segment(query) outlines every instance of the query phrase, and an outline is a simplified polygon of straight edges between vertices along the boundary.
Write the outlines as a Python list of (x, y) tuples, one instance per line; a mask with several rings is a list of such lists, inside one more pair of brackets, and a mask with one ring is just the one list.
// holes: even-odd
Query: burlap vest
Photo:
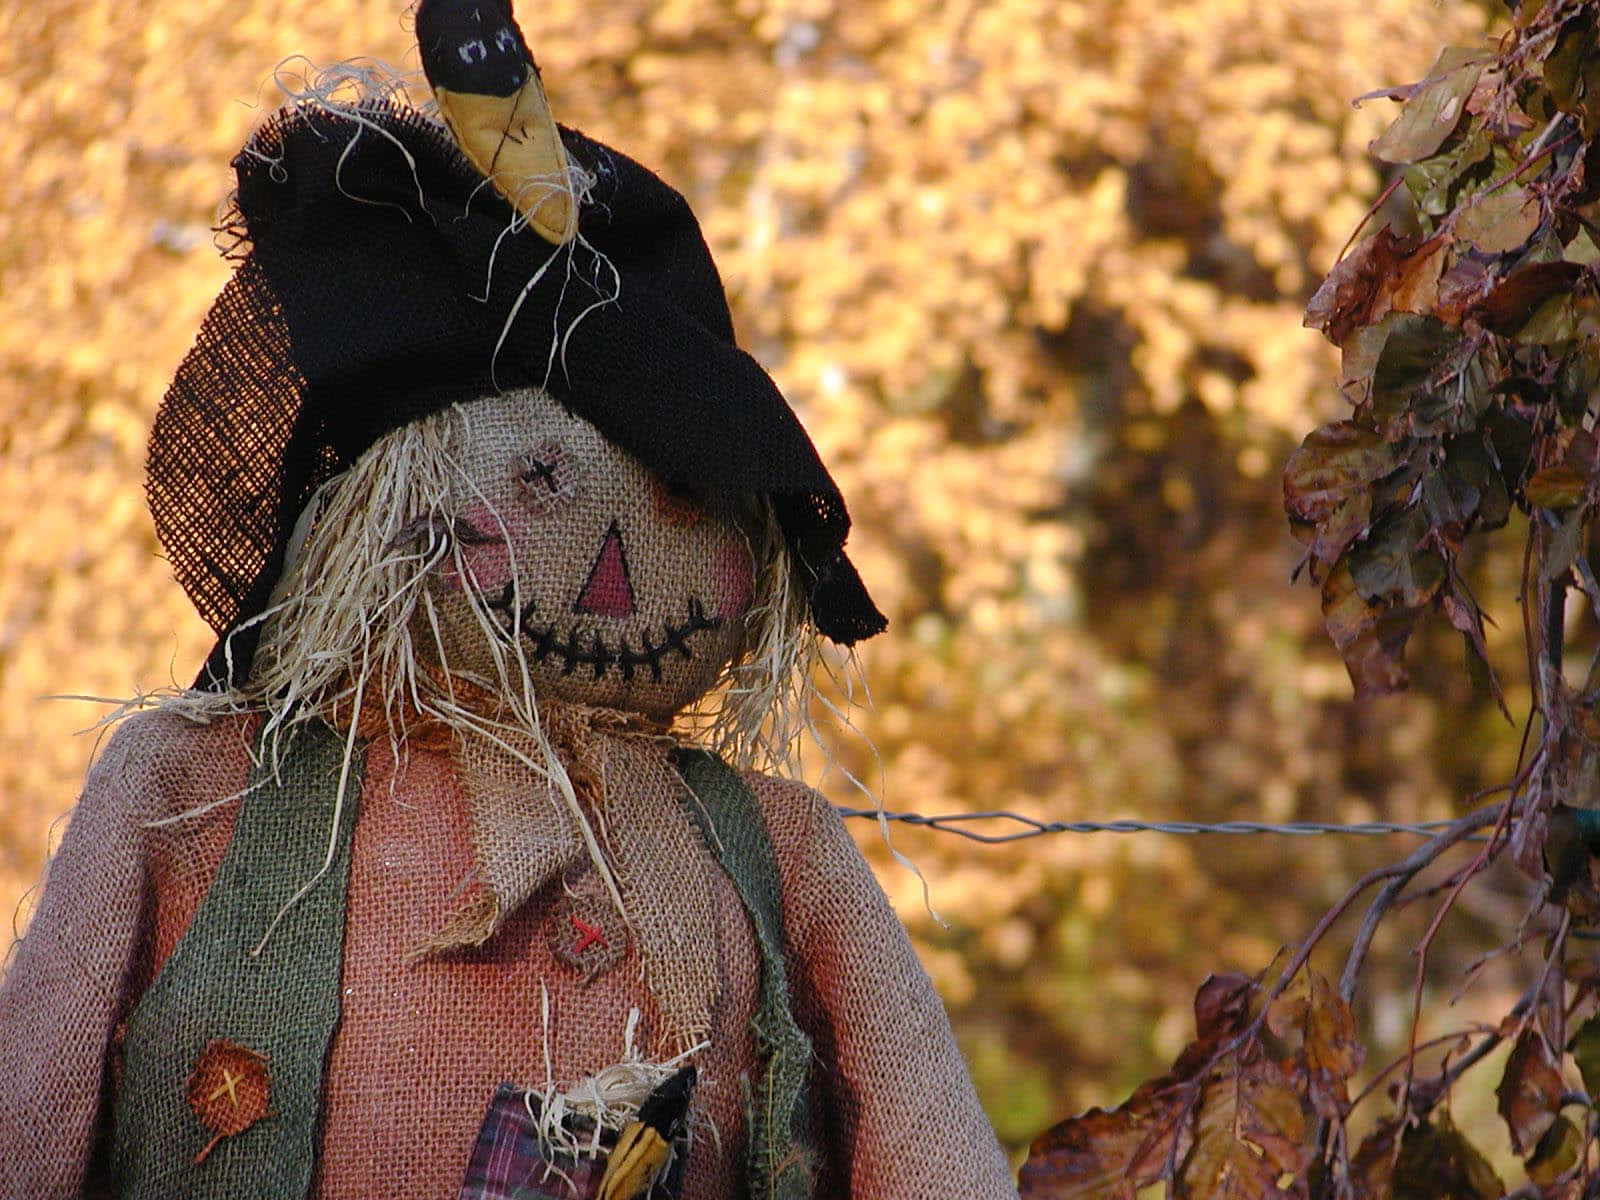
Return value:
[[(348, 868), (362, 774), (361, 752), (350, 763), (342, 805), (338, 799), (344, 744), (329, 728), (317, 723), (301, 729), (275, 768), (267, 762), (252, 771), (227, 851), (185, 933), (126, 1023), (112, 1141), (113, 1192), (126, 1200), (232, 1200), (245, 1195), (264, 1200), (303, 1200), (311, 1186), (317, 1151), (324, 1066), (338, 1021)], [(751, 1200), (799, 1200), (810, 1195), (810, 1115), (804, 1090), (812, 1049), (791, 1015), (784, 951), (780, 882), (773, 847), (753, 794), (738, 774), (710, 754), (684, 749), (675, 758), (685, 787), (680, 799), (743, 900), (763, 965), (756, 1028), (763, 1078), (745, 1083)], [(268, 1080), (267, 1115), (235, 1127), (255, 1112), (230, 1068), (203, 1067), (219, 1043)]]

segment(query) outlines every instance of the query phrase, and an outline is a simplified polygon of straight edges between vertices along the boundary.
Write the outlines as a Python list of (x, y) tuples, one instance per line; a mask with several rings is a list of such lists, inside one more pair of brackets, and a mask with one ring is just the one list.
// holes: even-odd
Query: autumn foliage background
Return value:
[[(558, 116), (653, 166), (692, 200), (723, 272), (742, 337), (798, 408), (853, 506), (853, 554), (893, 626), (861, 655), (874, 703), (837, 742), (837, 763), (869, 780), (890, 809), (1008, 808), (1047, 819), (1419, 820), (1464, 812), (1468, 793), (1511, 776), (1517, 734), (1467, 672), (1448, 628), (1424, 628), (1412, 646), (1413, 693), (1356, 705), (1312, 591), (1288, 584), (1298, 551), (1283, 520), (1280, 468), (1307, 431), (1342, 414), (1334, 349), (1300, 323), (1305, 302), (1386, 180), (1366, 149), (1397, 108), (1352, 96), (1419, 78), (1444, 44), (1477, 45), (1498, 17), (1489, 7), (1424, 0), (1056, 0), (579, 4), (553, 0), (518, 11)], [(415, 68), (409, 23), (397, 0), (193, 4), (44, 0), (0, 7), (0, 179), (0, 757), (0, 912), (21, 906), (91, 751), (95, 705), (40, 699), (61, 692), (116, 696), (192, 677), (210, 641), (160, 560), (141, 494), (144, 437), (162, 390), (227, 273), (208, 232), (228, 183), (227, 160), (276, 99), (273, 65), (296, 53), (320, 65), (362, 53)], [(1399, 846), (1347, 839), (1056, 836), (990, 848), (915, 829), (894, 836), (927, 875), (943, 929), (926, 915), (920, 888), (863, 823), (856, 829), (945, 997), (992, 1118), (1013, 1147), (1069, 1111), (1116, 1101), (1171, 1060), (1192, 1034), (1191, 996), (1208, 971), (1259, 971), (1361, 872)], [(1429, 999), (1448, 1000), (1465, 963), (1517, 921), (1526, 884), (1510, 876), (1464, 896), (1437, 954)], [(1375, 1046), (1394, 1046), (1406, 1033), (1417, 922), (1403, 913), (1383, 933), (1357, 1012)], [(1478, 598), (1506, 631), (1518, 629), (1515, 556), (1470, 562)], [(1526, 684), (1505, 632), (1488, 631), (1512, 712), (1526, 707)], [(1492, 970), (1456, 1012), (1506, 1010)], [(860, 800), (815, 753), (810, 771), (841, 804)]]

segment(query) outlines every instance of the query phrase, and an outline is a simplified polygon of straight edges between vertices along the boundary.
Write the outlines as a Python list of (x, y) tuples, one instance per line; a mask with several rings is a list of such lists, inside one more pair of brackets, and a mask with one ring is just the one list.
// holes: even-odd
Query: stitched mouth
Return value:
[(659, 642), (650, 631), (640, 631), (636, 650), (626, 634), (609, 643), (599, 632), (584, 632), (574, 623), (562, 634), (554, 622), (540, 622), (535, 603), (531, 600), (517, 609), (514, 581), (508, 581), (498, 595), (479, 594), (493, 615), (502, 635), (509, 640), (519, 631), (534, 663), (540, 664), (553, 660), (560, 665), (563, 677), (587, 667), (597, 680), (615, 667), (625, 682), (631, 682), (639, 671), (648, 671), (653, 682), (663, 679), (662, 661), (673, 655), (688, 661), (695, 657), (689, 641), (697, 633), (721, 627), (724, 619), (706, 614), (702, 601), (691, 595), (686, 600), (686, 619), (680, 624), (663, 621)]

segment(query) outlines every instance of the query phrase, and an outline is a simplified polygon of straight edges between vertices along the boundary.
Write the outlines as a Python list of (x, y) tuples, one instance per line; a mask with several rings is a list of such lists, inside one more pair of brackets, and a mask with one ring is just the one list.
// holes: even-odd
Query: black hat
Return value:
[(689, 206), (680, 194), (628, 157), (567, 128), (560, 131), (567, 155), (593, 181), (582, 196), (576, 239), (555, 246), (527, 228), (467, 160), (444, 127), (403, 104), (383, 99), (349, 106), (302, 102), (283, 110), (254, 135), (233, 162), (239, 186), (225, 231), (238, 237), (238, 268), (214, 305), (164, 399), (151, 435), (147, 490), (157, 530), (181, 585), (221, 639), (198, 683), (203, 687), (238, 683), (247, 675), (258, 628), (247, 629), (232, 641), (233, 678), (228, 679), (222, 647), (230, 632), (266, 608), (294, 523), (318, 486), (347, 467), (381, 435), (456, 402), (518, 387), (541, 386), (666, 480), (712, 493), (768, 495), (796, 565), (818, 630), (844, 645), (878, 633), (886, 626), (842, 548), (850, 523), (843, 500), (801, 425), (761, 365), (737, 347), (720, 278)]

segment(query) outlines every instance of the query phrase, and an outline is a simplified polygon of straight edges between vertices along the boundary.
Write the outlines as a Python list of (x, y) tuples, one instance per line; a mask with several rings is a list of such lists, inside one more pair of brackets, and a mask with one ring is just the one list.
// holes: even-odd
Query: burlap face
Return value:
[[(541, 391), (526, 390), (464, 404), (454, 413), (452, 457), (460, 468), (451, 490), (450, 515), (461, 554), (447, 558), (430, 588), (448, 670), (494, 684), (494, 654), (466, 593), (470, 591), (488, 612), (501, 641), (520, 645), (539, 694), (582, 704), (613, 707), (664, 718), (703, 695), (743, 644), (755, 573), (749, 543), (730, 517), (702, 498), (676, 492), (587, 423)], [(438, 652), (431, 629), (417, 639), (425, 654)]]

